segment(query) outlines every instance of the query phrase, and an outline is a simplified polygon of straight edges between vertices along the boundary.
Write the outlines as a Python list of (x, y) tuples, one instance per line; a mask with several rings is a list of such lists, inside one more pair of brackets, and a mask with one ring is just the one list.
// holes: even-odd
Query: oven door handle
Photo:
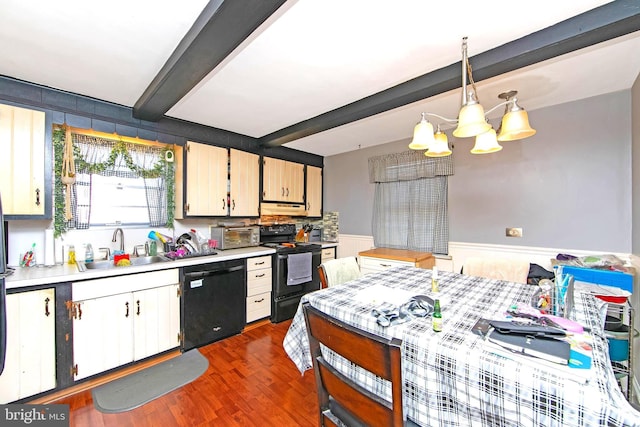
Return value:
[(206, 277), (227, 273), (230, 273), (236, 271), (242, 270), (245, 268), (244, 265), (237, 266), (226, 268), (201, 271), (184, 273), (185, 278), (189, 278), (190, 279)]

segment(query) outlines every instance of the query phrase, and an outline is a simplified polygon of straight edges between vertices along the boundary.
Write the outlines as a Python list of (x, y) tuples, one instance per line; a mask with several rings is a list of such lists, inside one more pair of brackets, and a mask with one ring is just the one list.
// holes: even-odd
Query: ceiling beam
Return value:
[(133, 110), (133, 117), (144, 120), (157, 121), (204, 78), (284, 3), (287, 0), (211, 0), (204, 9), (194, 24), (179, 44), (160, 71), (135, 104)]
[[(617, 0), (524, 37), (470, 58), (476, 81), (487, 79), (577, 50), (640, 30), (640, 3), (636, 0)], [(443, 93), (461, 87), (461, 63), (457, 62), (448, 66), (418, 77), (367, 97), (261, 137), (258, 142), (265, 147), (273, 147), (359, 120)]]

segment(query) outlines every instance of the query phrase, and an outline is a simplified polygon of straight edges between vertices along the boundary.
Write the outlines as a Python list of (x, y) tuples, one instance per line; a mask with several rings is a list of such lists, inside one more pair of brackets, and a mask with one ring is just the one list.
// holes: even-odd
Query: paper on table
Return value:
[(374, 285), (356, 292), (355, 299), (361, 302), (377, 305), (383, 303), (389, 303), (397, 305), (406, 303), (415, 293), (400, 289), (387, 287), (382, 285)]

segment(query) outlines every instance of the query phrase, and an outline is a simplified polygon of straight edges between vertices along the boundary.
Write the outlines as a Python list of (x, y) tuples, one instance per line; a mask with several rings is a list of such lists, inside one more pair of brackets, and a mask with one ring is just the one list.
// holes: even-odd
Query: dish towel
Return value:
[(288, 267), (287, 278), (287, 285), (292, 286), (311, 281), (312, 279), (312, 252), (304, 252), (306, 253), (294, 254), (289, 254), (287, 266)]

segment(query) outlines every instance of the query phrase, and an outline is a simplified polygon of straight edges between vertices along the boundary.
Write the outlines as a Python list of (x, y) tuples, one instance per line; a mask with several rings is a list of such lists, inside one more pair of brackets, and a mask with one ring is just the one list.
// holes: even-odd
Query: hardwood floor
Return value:
[(254, 426), (258, 427), (269, 426), (277, 427), (288, 426), (316, 426), (318, 406), (313, 371), (309, 370), (302, 376), (283, 350), (282, 343), (291, 321), (287, 321), (277, 324), (270, 323), (198, 349), (210, 362), (208, 370), (196, 381), (131, 411), (117, 414), (104, 414), (94, 408), (90, 389), (54, 402), (70, 404), (71, 426), (83, 427), (118, 426), (144, 427), (149, 426)]

